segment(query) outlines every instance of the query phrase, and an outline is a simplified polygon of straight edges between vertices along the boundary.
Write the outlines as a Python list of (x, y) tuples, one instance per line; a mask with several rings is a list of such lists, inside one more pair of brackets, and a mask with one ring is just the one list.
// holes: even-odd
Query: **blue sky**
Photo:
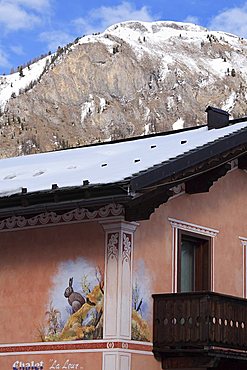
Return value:
[(9, 73), (10, 69), (50, 51), (55, 51), (58, 45), (63, 45), (74, 40), (76, 37), (93, 32), (102, 31), (110, 25), (119, 22), (127, 20), (136, 20), (151, 21), (162, 20), (189, 21), (216, 30), (222, 30), (236, 34), (242, 37), (247, 37), (247, 1), (235, 0), (139, 0), (132, 1), (124, 0), (94, 0), (88, 1), (80, 0), (0, 0), (0, 73)]

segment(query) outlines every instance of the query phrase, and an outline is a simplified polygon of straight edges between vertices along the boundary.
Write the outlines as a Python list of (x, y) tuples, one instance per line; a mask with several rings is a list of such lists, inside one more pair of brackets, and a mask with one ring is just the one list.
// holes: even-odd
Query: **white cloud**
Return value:
[(97, 27), (95, 24), (94, 26), (92, 20), (91, 22), (87, 19), (80, 17), (81, 18), (74, 19), (72, 22), (73, 26), (75, 26), (76, 32), (80, 34), (85, 34), (83, 33), (90, 34), (94, 32), (101, 31), (102, 31), (101, 27), (98, 25)]
[(6, 55), (5, 51), (0, 48), (0, 67), (5, 68), (9, 68), (10, 66), (10, 62), (9, 62), (7, 54)]
[(247, 2), (241, 7), (236, 7), (225, 10), (213, 18), (212, 19), (208, 27), (213, 30), (222, 31), (223, 31), (235, 34), (242, 37), (247, 37)]
[(25, 6), (29, 8), (37, 11), (38, 12), (42, 12), (47, 9), (50, 8), (51, 2), (50, 0), (12, 0), (12, 2), (18, 4), (22, 6)]
[(184, 22), (189, 23), (198, 24), (196, 25), (200, 24), (199, 18), (196, 16), (188, 15), (190, 16), (187, 16), (184, 20)]
[(14, 45), (10, 46), (11, 51), (15, 53), (17, 55), (22, 56), (20, 55), (25, 55), (23, 48), (21, 45)]
[(45, 42), (50, 50), (52, 51), (56, 50), (58, 46), (63, 46), (73, 40), (73, 36), (63, 31), (53, 31), (49, 32), (43, 32), (39, 35), (39, 39), (43, 42)]
[(29, 29), (40, 24), (42, 20), (42, 16), (45, 11), (49, 9), (50, 4), (50, 0), (0, 0), (0, 25), (2, 26), (2, 30), (7, 32), (11, 31), (15, 31), (25, 29)]
[(81, 17), (74, 20), (73, 23), (76, 27), (77, 31), (81, 33), (90, 33), (103, 30), (115, 23), (131, 20), (148, 21), (154, 21), (155, 17), (150, 13), (150, 9), (146, 6), (144, 6), (138, 9), (135, 5), (126, 1), (124, 1), (118, 5), (114, 6), (102, 6), (96, 9), (91, 10), (85, 19)]
[(0, 1), (0, 22), (6, 31), (14, 31), (22, 29), (31, 28), (35, 25), (39, 23), (39, 17), (33, 14), (29, 14), (23, 9), (17, 5), (12, 3), (8, 3), (4, 1)]

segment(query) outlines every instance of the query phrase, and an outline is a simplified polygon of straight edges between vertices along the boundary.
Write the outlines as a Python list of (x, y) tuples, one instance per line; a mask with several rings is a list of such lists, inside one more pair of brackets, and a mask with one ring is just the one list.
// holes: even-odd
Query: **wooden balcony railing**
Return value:
[(245, 351), (247, 350), (247, 300), (221, 294), (209, 292), (186, 293), (166, 294), (153, 295), (154, 301), (154, 352), (165, 352), (174, 349), (192, 350), (213, 347)]

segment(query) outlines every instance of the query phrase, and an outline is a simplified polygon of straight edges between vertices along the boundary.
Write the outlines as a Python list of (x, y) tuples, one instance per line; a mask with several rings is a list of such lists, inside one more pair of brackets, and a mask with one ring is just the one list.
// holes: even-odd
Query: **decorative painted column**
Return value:
[[(104, 321), (103, 338), (108, 340), (121, 341), (130, 340), (131, 336), (132, 297), (132, 270), (133, 248), (133, 239), (134, 233), (138, 224), (133, 222), (120, 221), (114, 222), (109, 222), (105, 221), (101, 222), (102, 226), (105, 231), (105, 266)], [(103, 370), (130, 370), (130, 354), (124, 350), (124, 345), (121, 350), (110, 351), (104, 353), (103, 366)]]

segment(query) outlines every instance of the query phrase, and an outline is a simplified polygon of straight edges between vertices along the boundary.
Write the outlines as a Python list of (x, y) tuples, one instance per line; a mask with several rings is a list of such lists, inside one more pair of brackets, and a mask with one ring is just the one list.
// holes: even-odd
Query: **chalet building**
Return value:
[(197, 370), (201, 369), (240, 370), (247, 368), (247, 226), (247, 118), (230, 120), (228, 113), (212, 107), (207, 107), (208, 123), (203, 126), (66, 150), (0, 160), (0, 370), (60, 370), (64, 369), (89, 370)]

